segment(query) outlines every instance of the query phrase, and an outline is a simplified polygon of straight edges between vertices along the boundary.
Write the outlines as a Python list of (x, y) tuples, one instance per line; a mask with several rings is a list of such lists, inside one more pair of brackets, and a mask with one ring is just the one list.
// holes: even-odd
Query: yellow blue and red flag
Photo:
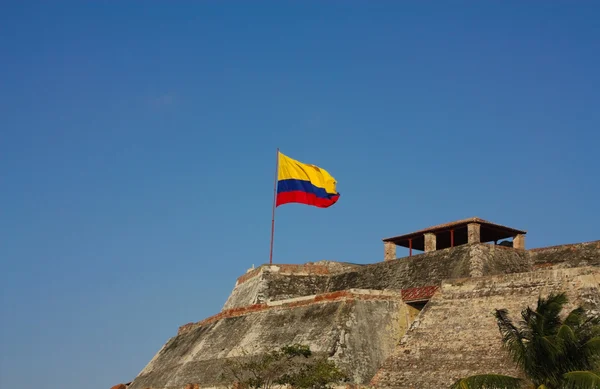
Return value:
[(322, 208), (326, 208), (331, 206), (337, 202), (340, 196), (336, 189), (336, 180), (326, 170), (314, 165), (300, 162), (278, 152), (278, 176), (276, 192), (276, 206), (291, 203), (299, 203)]

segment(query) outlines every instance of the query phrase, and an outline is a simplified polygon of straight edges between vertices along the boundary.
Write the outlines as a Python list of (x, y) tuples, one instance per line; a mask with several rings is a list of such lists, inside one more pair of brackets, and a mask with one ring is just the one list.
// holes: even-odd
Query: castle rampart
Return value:
[(457, 379), (468, 375), (491, 373), (521, 375), (501, 346), (501, 338), (493, 316), (494, 308), (508, 308), (510, 316), (516, 319), (525, 306), (535, 306), (538, 295), (553, 292), (567, 291), (570, 301), (567, 310), (580, 303), (584, 308), (597, 312), (600, 307), (600, 270), (594, 266), (564, 269), (553, 269), (531, 272), (473, 278), (458, 279), (442, 283), (440, 290), (433, 297), (415, 320), (395, 351), (373, 378), (371, 385), (382, 388), (389, 387), (401, 389), (418, 388), (423, 389), (446, 388)]
[(331, 275), (361, 267), (357, 265), (327, 261), (322, 261), (317, 263), (310, 263), (298, 265), (264, 265), (252, 270), (238, 278), (234, 289), (223, 307), (224, 310), (248, 305), (263, 303), (269, 301), (283, 300), (296, 297), (312, 295), (327, 292), (327, 283)]
[(600, 266), (600, 240), (573, 244), (560, 245), (533, 249), (528, 251), (533, 268), (552, 267), (568, 267), (591, 266)]
[[(472, 218), (385, 240), (385, 261), (363, 265), (328, 261), (312, 262), (300, 265), (262, 265), (239, 277), (221, 312), (200, 321), (183, 325), (142, 371), (128, 389), (182, 389), (190, 383), (205, 387), (220, 386), (219, 376), (225, 361), (231, 358), (242, 358), (242, 349), (253, 356), (266, 349), (296, 342), (308, 344), (314, 352), (328, 355), (351, 374), (351, 384), (401, 388), (441, 388), (460, 376), (483, 372), (518, 373), (503, 351), (492, 313), (494, 308), (507, 308), (515, 315), (528, 304), (533, 305), (540, 294), (561, 290), (567, 291), (573, 304), (580, 304), (597, 313), (600, 309), (600, 241), (524, 250), (525, 232)], [(396, 259), (390, 244), (406, 245), (411, 248), (410, 256)], [(435, 234), (436, 246), (426, 245), (426, 235)], [(412, 255), (413, 249), (428, 249), (420, 254)], [(513, 241), (496, 242), (512, 235)]]
[(229, 310), (197, 323), (180, 327), (178, 335), (169, 340), (128, 389), (158, 388), (163, 389), (181, 389), (188, 383), (199, 383), (202, 388), (221, 385), (220, 375), (227, 360), (231, 358), (244, 358), (244, 353), (250, 356), (269, 348), (298, 342), (309, 345), (316, 354), (326, 354), (347, 371), (351, 372), (352, 381), (359, 384), (366, 384), (392, 352), (418, 311), (403, 302), (399, 293), (377, 291), (349, 290)]

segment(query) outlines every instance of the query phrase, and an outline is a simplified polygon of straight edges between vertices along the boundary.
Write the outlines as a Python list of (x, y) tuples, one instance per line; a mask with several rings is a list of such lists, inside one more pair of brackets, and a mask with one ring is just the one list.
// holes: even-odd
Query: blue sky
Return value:
[(369, 263), (383, 260), (382, 238), (473, 215), (526, 230), (528, 248), (598, 239), (600, 84), (600, 4), (591, 1), (517, 2), (291, 2), (16, 2), (4, 3), (0, 15), (0, 288), (0, 387), (103, 388), (132, 380), (179, 326), (219, 312), (238, 276), (252, 266), (268, 262), (275, 151), (277, 147), (291, 157), (326, 168), (338, 181), (339, 203), (326, 210), (288, 203), (277, 210), (274, 262), (300, 263), (325, 259)]

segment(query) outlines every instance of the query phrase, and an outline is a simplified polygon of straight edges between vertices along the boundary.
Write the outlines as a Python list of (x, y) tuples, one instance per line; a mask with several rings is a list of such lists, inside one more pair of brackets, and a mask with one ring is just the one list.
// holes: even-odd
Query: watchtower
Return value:
[(525, 239), (526, 231), (516, 229), (500, 225), (475, 217), (474, 217), (434, 226), (421, 230), (407, 234), (383, 239), (384, 245), (384, 260), (388, 261), (396, 259), (396, 246), (401, 246), (409, 249), (409, 256), (412, 256), (413, 249), (428, 252), (444, 249), (466, 244), (495, 242), (493, 243), (498, 245), (498, 241), (505, 239), (512, 238), (512, 242), (503, 242), (499, 245), (506, 246), (521, 250), (525, 250)]

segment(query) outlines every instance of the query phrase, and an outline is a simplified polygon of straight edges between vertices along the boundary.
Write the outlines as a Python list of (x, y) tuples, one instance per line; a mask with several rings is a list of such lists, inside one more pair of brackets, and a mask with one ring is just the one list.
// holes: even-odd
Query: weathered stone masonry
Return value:
[(392, 356), (388, 358), (371, 382), (372, 386), (400, 388), (446, 388), (457, 379), (466, 375), (490, 373), (521, 375), (501, 347), (501, 338), (493, 317), (493, 309), (506, 307), (511, 315), (517, 319), (522, 308), (528, 305), (535, 306), (538, 295), (552, 292), (567, 291), (571, 301), (568, 308), (574, 308), (576, 302), (591, 310), (600, 308), (600, 273), (597, 268), (585, 267), (581, 268), (559, 269), (476, 278), (470, 278), (443, 283), (439, 292), (428, 303), (426, 309), (419, 316)]
[[(515, 315), (528, 304), (534, 304), (538, 296), (553, 290), (567, 290), (574, 304), (581, 304), (595, 312), (600, 311), (600, 241), (528, 250), (524, 249), (525, 232), (495, 225), (477, 218), (471, 218), (396, 238), (384, 243), (384, 261), (367, 265), (324, 261), (299, 265), (263, 265), (239, 277), (221, 312), (203, 320), (181, 326), (177, 334), (167, 342), (127, 389), (183, 389), (196, 386), (205, 388), (222, 386), (218, 376), (228, 358), (242, 358), (242, 349), (254, 355), (268, 348), (296, 342), (309, 344), (314, 351), (327, 355), (350, 373), (351, 383), (364, 386), (403, 388), (442, 388), (460, 376), (482, 372), (519, 374), (501, 348), (497, 328), (491, 315), (494, 308), (507, 308)], [(405, 258), (395, 258), (396, 243), (425, 252)], [(514, 238), (510, 245), (481, 242), (502, 239), (509, 235)], [(427, 242), (426, 231), (434, 231), (434, 241)]]
[(220, 373), (226, 360), (230, 358), (241, 358), (246, 351), (250, 355), (262, 352), (264, 348), (274, 347), (296, 342), (309, 344), (316, 353), (328, 355), (352, 374), (353, 382), (366, 384), (392, 352), (416, 314), (416, 310), (402, 302), (400, 294), (391, 292), (351, 290), (301, 298), (286, 302), (235, 309), (197, 323), (181, 327), (177, 336), (171, 339), (133, 382), (131, 388), (182, 388), (187, 383), (198, 383), (203, 387), (218, 385)]

